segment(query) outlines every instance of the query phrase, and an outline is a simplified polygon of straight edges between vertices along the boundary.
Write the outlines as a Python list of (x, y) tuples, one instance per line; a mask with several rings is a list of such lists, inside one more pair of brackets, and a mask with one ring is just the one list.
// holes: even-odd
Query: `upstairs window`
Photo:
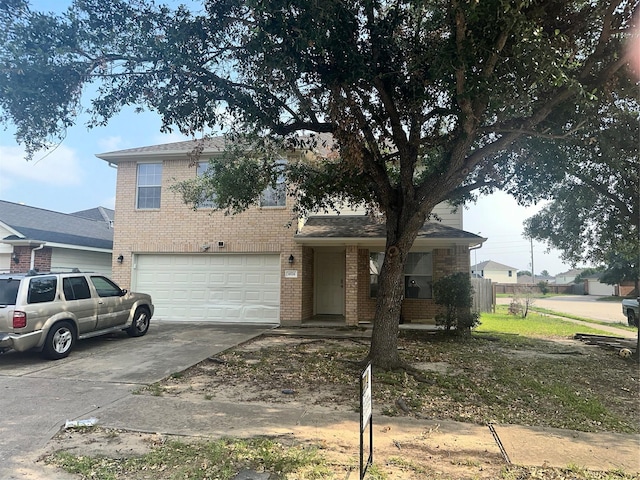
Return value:
[(282, 207), (286, 206), (286, 186), (284, 172), (285, 160), (279, 160), (277, 163), (278, 167), (281, 172), (278, 176), (275, 188), (270, 185), (263, 191), (260, 197), (260, 207)]
[(144, 163), (138, 164), (137, 177), (137, 202), (136, 204), (138, 209), (160, 209), (162, 173), (162, 163)]
[[(203, 192), (201, 201), (197, 203), (197, 208), (218, 208), (217, 200), (215, 195), (210, 198), (206, 198)], [(203, 176), (206, 171), (208, 170), (209, 166), (209, 162), (199, 162), (197, 168), (197, 177)]]

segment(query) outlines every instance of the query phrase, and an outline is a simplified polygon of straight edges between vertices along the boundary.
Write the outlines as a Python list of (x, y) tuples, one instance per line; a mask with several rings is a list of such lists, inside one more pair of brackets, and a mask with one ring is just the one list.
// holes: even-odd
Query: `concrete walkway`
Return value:
[[(141, 432), (213, 438), (222, 436), (247, 437), (259, 435), (290, 436), (311, 441), (316, 437), (338, 436), (347, 448), (356, 452), (358, 447), (359, 416), (357, 412), (337, 412), (333, 409), (291, 403), (285, 404), (228, 403), (203, 399), (192, 401), (177, 398), (134, 395), (130, 394), (93, 410), (84, 410), (82, 418), (96, 417), (101, 426)], [(603, 433), (593, 434), (557, 429), (507, 425), (482, 426), (452, 421), (409, 417), (385, 417), (374, 411), (374, 448), (396, 442), (401, 438), (423, 438), (425, 430), (433, 433), (423, 441), (439, 445), (467, 445), (470, 452), (491, 455), (517, 465), (563, 467), (573, 464), (595, 470), (609, 470), (618, 469), (627, 473), (640, 473), (640, 435), (630, 435)], [(353, 330), (317, 328), (287, 329), (269, 330), (268, 335), (284, 335), (367, 338), (372, 332), (368, 329)], [(13, 478), (52, 478), (36, 476), (34, 468), (25, 465), (21, 472), (31, 471), (33, 475), (19, 474)], [(62, 475), (57, 480), (66, 480), (73, 477)]]
[[(359, 413), (338, 413), (334, 409), (312, 406), (285, 404), (228, 403), (215, 401), (187, 401), (177, 398), (133, 395), (92, 413), (103, 426), (149, 433), (216, 438), (228, 436), (244, 438), (260, 435), (286, 437), (312, 441), (316, 438), (339, 437), (346, 448), (358, 452)], [(483, 426), (446, 420), (431, 420), (408, 417), (390, 417), (374, 414), (374, 449), (404, 439), (424, 437), (424, 432), (434, 432), (425, 440), (425, 449), (430, 445), (464, 445), (466, 450), (483, 455), (503, 456), (506, 462), (524, 466), (541, 466), (565, 468), (571, 464), (594, 470), (607, 471), (616, 469), (629, 473), (640, 473), (640, 435), (601, 433), (595, 434), (560, 429), (504, 425)]]

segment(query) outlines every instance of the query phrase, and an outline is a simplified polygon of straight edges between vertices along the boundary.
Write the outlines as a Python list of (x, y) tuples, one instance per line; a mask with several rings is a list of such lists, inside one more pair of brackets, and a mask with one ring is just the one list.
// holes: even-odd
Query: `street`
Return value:
[[(547, 298), (538, 298), (534, 299), (533, 306), (558, 312), (565, 313), (589, 319), (613, 323), (622, 323), (627, 324), (626, 317), (622, 314), (621, 301), (599, 301), (601, 297), (597, 296), (577, 295), (569, 295), (567, 296), (555, 296)], [(511, 298), (502, 297), (497, 299), (497, 304), (507, 305), (511, 302)]]

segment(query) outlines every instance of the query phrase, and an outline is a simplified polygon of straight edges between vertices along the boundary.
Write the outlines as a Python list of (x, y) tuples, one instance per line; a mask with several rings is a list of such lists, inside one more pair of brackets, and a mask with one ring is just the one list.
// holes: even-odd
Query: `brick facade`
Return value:
[[(31, 266), (31, 259), (32, 251), (37, 247), (25, 246), (13, 246), (13, 253), (10, 265), (10, 273), (26, 272), (30, 270)], [(51, 268), (52, 249), (50, 247), (34, 250), (34, 269), (40, 272), (49, 272)], [(16, 263), (13, 258), (17, 258), (18, 262)]]
[[(313, 247), (296, 243), (294, 239), (297, 222), (290, 204), (285, 207), (253, 207), (237, 215), (227, 215), (204, 208), (195, 211), (183, 202), (180, 196), (169, 189), (171, 185), (182, 180), (195, 177), (197, 168), (189, 166), (189, 160), (176, 158), (163, 160), (160, 209), (136, 209), (137, 173), (137, 160), (118, 160), (117, 190), (113, 252), (113, 278), (124, 288), (134, 288), (132, 274), (135, 267), (133, 263), (136, 254), (180, 253), (201, 255), (262, 253), (279, 255), (281, 268), (280, 287), (280, 324), (285, 325), (298, 325), (314, 316), (315, 274), (314, 269), (315, 253), (323, 247)], [(349, 325), (372, 320), (375, 313), (375, 299), (370, 298), (369, 249), (356, 247), (356, 239), (353, 245), (344, 245), (345, 259), (345, 322)], [(433, 250), (433, 276), (435, 280), (443, 275), (461, 270), (469, 271), (469, 258), (468, 247), (453, 247)], [(436, 311), (432, 300), (409, 299), (404, 301), (403, 314), (405, 321), (418, 322), (432, 322)], [(117, 259), (121, 254), (123, 258), (122, 264)], [(288, 262), (293, 255), (293, 263)]]
[[(449, 248), (439, 248), (433, 250), (433, 282), (445, 276), (460, 271), (468, 272), (470, 267), (469, 258), (469, 252), (467, 246), (453, 246)], [(358, 254), (359, 262), (359, 286), (358, 290), (359, 300), (359, 321), (372, 321), (375, 315), (376, 301), (370, 294), (369, 250), (361, 249)], [(402, 320), (407, 323), (435, 323), (435, 317), (439, 308), (432, 299), (416, 299), (408, 298), (403, 300), (402, 313)]]

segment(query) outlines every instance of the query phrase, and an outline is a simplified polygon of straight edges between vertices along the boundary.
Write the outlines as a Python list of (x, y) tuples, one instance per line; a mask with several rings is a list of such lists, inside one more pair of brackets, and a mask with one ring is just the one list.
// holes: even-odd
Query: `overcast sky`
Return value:
[[(81, 122), (67, 131), (65, 138), (61, 144), (47, 151), (36, 154), (32, 162), (24, 161), (24, 149), (15, 142), (12, 127), (0, 132), (0, 199), (66, 213), (102, 206), (114, 209), (116, 170), (104, 161), (94, 157), (99, 153), (142, 146), (185, 140), (184, 136), (160, 134), (160, 119), (153, 113), (136, 114), (130, 108), (112, 119), (107, 126), (88, 130)], [(522, 270), (531, 270), (531, 256), (530, 241), (522, 237), (523, 221), (537, 211), (541, 207), (526, 208), (518, 206), (510, 196), (499, 193), (480, 199), (476, 205), (469, 205), (464, 211), (464, 229), (489, 239), (482, 248), (472, 253), (471, 263), (492, 260)], [(561, 262), (557, 251), (547, 253), (544, 245), (534, 243), (533, 263), (537, 274), (546, 269), (552, 276), (572, 268)], [(67, 2), (52, 2), (41, 0), (32, 3), (50, 10)]]

